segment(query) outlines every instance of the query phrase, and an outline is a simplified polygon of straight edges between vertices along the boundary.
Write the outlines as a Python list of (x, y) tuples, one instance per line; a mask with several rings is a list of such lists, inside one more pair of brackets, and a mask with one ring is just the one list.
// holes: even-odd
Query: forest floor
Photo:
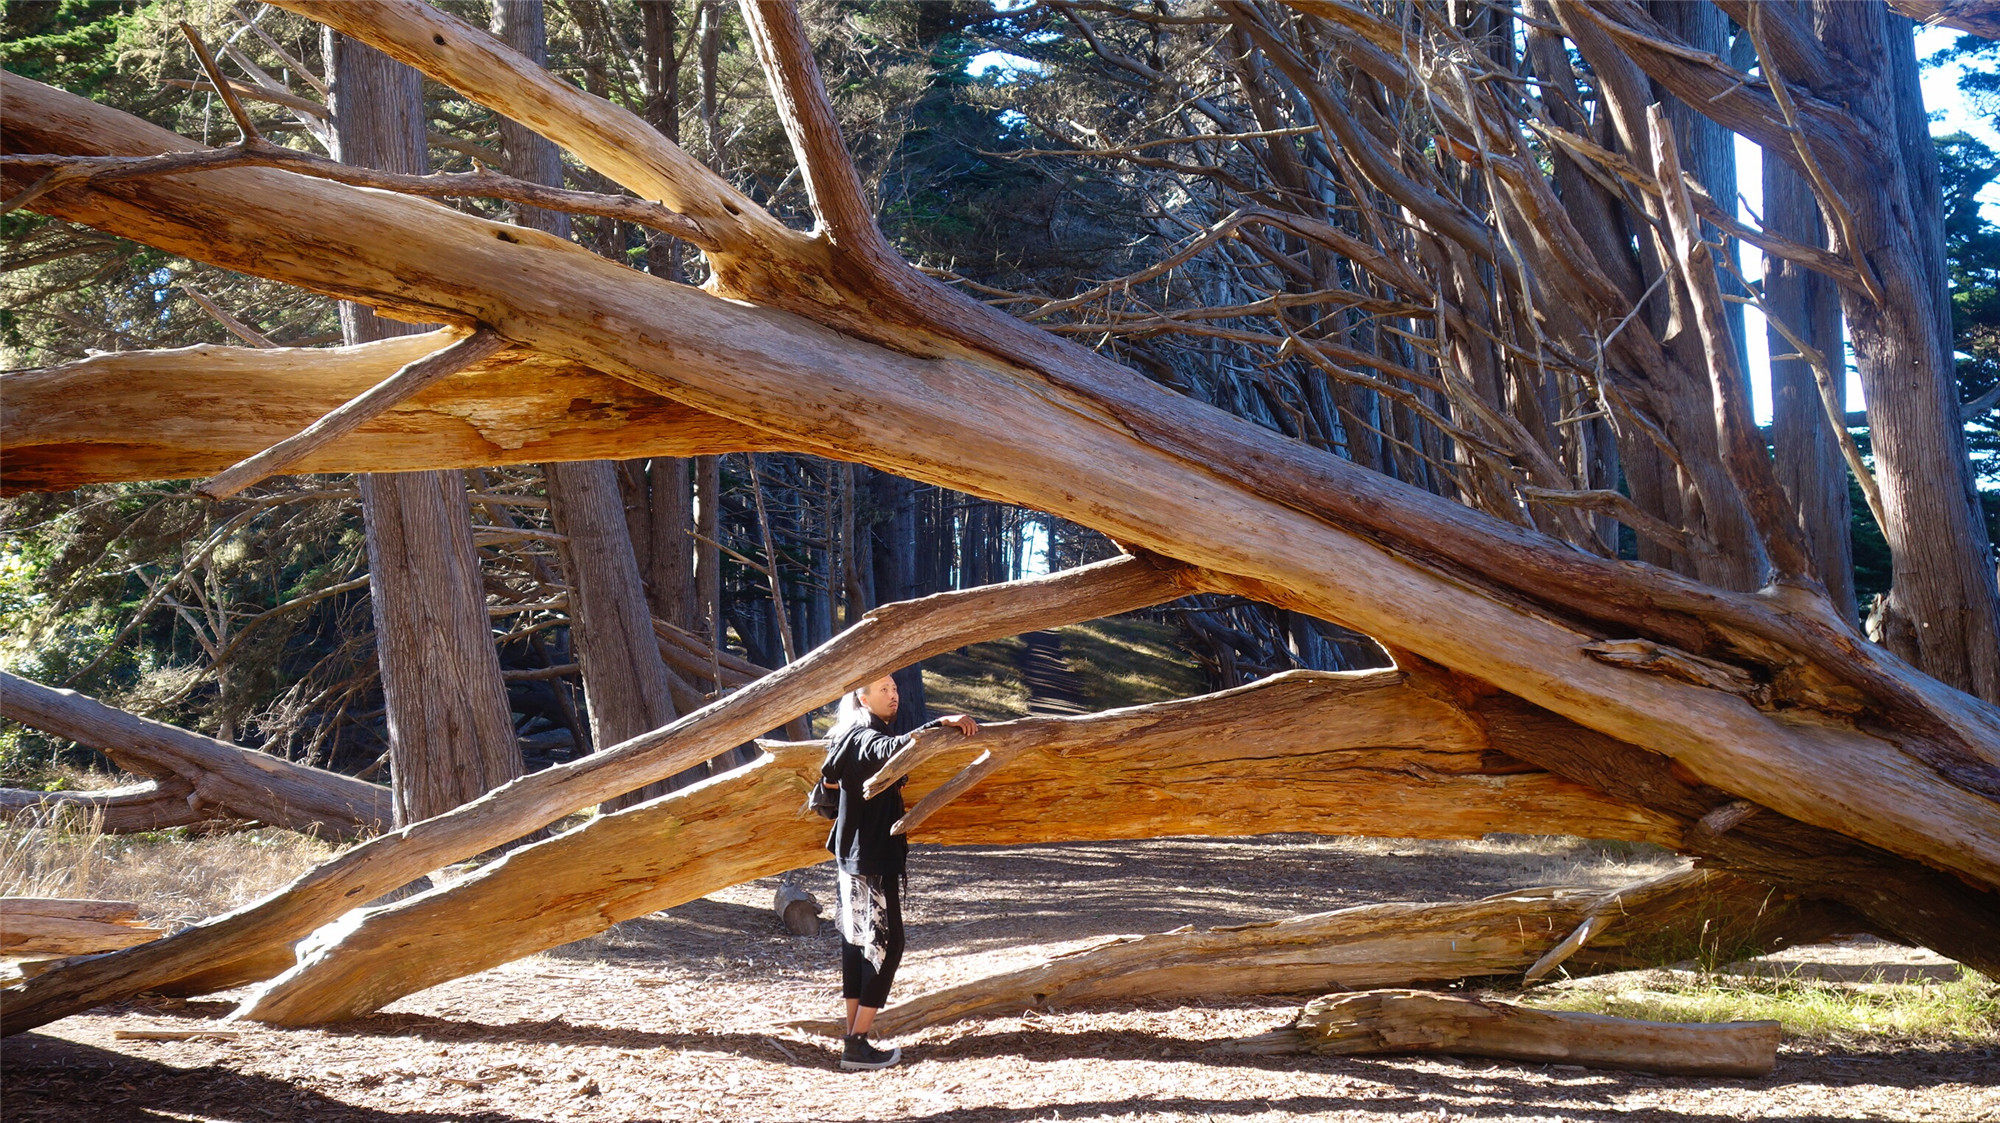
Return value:
[[(1036, 1011), (938, 1026), (900, 1039), (905, 1063), (883, 1073), (841, 1073), (832, 1043), (784, 1027), (794, 1020), (837, 1011), (837, 935), (791, 937), (772, 916), (773, 879), (736, 887), (580, 942), (412, 996), (367, 1019), (313, 1030), (222, 1023), (231, 994), (190, 1002), (154, 999), (100, 1009), (0, 1042), (0, 1118), (7, 1120), (294, 1120), (498, 1123), (521, 1120), (978, 1120), (1367, 1120), (2000, 1120), (2000, 1051), (1992, 1037), (1993, 987), (1932, 955), (1864, 940), (1793, 951), (1751, 967), (1766, 976), (1725, 984), (1679, 972), (1640, 972), (1572, 984), (1602, 998), (1710, 990), (1745, 995), (1746, 1007), (1712, 1007), (1705, 1016), (1762, 1017), (1772, 973), (1850, 1012), (1788, 1033), (1774, 1073), (1764, 1079), (1668, 1078), (1474, 1059), (1355, 1059), (1229, 1056), (1210, 1047), (1286, 1023), (1301, 998)], [(1004, 848), (918, 848), (910, 884), (911, 951), (896, 989), (905, 996), (1029, 962), (1113, 934), (1269, 919), (1375, 901), (1467, 899), (1514, 887), (1561, 882), (1610, 886), (1669, 869), (1677, 859), (1649, 848), (1506, 836), (1468, 844), (1274, 836)], [(1984, 1005), (1971, 1021), (1868, 1025), (1851, 1014), (1949, 993)], [(241, 1035), (225, 1040), (137, 1041), (114, 1036), (133, 1029), (224, 1030)], [(830, 901), (831, 876), (824, 867), (805, 872), (805, 887)]]

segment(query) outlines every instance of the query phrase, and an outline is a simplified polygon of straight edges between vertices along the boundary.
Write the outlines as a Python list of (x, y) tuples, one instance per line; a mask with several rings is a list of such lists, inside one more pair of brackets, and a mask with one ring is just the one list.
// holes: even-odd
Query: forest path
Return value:
[(1091, 699), (1085, 692), (1082, 681), (1071, 667), (1060, 635), (1054, 631), (1042, 630), (1023, 634), (1020, 638), (1026, 645), (1017, 658), (1030, 693), (1029, 713), (1038, 716), (1067, 716), (1096, 712)]

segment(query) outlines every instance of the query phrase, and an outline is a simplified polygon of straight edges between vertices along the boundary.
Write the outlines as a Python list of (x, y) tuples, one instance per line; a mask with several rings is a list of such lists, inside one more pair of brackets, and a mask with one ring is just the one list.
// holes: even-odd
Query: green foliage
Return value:
[[(1946, 252), (1950, 277), (1954, 335), (1960, 398), (1974, 401), (2000, 383), (2000, 231), (1979, 202), (1978, 195), (2000, 177), (2000, 159), (1990, 147), (1964, 132), (1935, 137), (1944, 199)], [(1967, 433), (1976, 474), (1990, 487), (2000, 487), (2000, 414), (1990, 407), (1969, 423)]]

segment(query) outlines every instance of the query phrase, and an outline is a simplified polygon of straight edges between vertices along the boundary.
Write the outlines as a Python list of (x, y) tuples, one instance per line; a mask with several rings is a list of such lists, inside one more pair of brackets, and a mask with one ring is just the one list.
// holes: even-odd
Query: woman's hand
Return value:
[(978, 734), (979, 726), (975, 719), (968, 715), (962, 714), (956, 714), (943, 717), (939, 719), (940, 724), (956, 728), (964, 735), (970, 737)]

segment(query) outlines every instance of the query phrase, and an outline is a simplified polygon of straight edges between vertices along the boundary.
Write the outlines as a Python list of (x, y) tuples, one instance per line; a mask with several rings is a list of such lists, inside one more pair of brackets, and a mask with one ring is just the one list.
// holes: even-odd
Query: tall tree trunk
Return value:
[(1992, 701), (2000, 701), (2000, 598), (1996, 597), (1994, 560), (1979, 507), (1958, 406), (1942, 250), (1942, 202), (1916, 71), (1911, 23), (1879, 6), (1815, 0), (1814, 13), (1827, 51), (1849, 63), (1855, 76), (1848, 108), (1879, 149), (1878, 157), (1856, 163), (1881, 172), (1868, 195), (1851, 192), (1863, 244), (1849, 250), (1877, 272), (1886, 299), (1878, 303), (1852, 287), (1843, 288), (1843, 310), (1865, 395), (1893, 569), (1893, 587), (1871, 612), (1870, 635), (1945, 683)]
[[(1850, 621), (1857, 615), (1852, 566), (1848, 471), (1813, 369), (1804, 359), (1773, 359), (1771, 366), (1775, 460), (1781, 480), (1794, 507), (1819, 576), (1836, 608)], [(1776, 255), (1765, 255), (1765, 298), (1770, 314), (1804, 342), (1844, 368), (1839, 293), (1831, 280)], [(1763, 205), (1768, 229), (1804, 244), (1824, 246), (1826, 233), (1809, 184), (1786, 162), (1767, 153), (1763, 162)], [(1796, 352), (1791, 343), (1773, 326), (1769, 331), (1769, 352), (1773, 357)], [(1844, 369), (1833, 370), (1838, 404), (1844, 414)]]
[[(359, 480), (371, 580), (371, 598), (388, 727), (396, 825), (400, 826), (451, 810), (522, 774), (522, 766), (489, 622), (462, 474), (446, 471), (362, 475)], [(325, 33), (333, 77), (330, 102), (337, 119), (335, 156), (343, 161), (396, 172), (422, 174), (428, 164), (421, 82), (418, 74), (372, 49), (329, 32)], [(365, 305), (342, 303), (343, 341), (354, 344), (422, 330), (411, 325), (380, 319)]]
[[(571, 589), (570, 608), (572, 638), (582, 670), (592, 746), (609, 747), (677, 718), (668, 675), (652, 626), (652, 611), (627, 522), (617, 465), (610, 460), (547, 463), (543, 466), (555, 528), (565, 536), (562, 553)], [(499, 125), (509, 174), (558, 187), (562, 180), (561, 157), (551, 141), (503, 117)], [(507, 45), (542, 64), (546, 59), (544, 0), (493, 0), (491, 28)], [(709, 773), (705, 765), (602, 804), (607, 813), (657, 796)], [(523, 206), (518, 222), (568, 238), (568, 215)], [(656, 507), (651, 555), (656, 566), (663, 558)], [(664, 598), (678, 605), (680, 587), (661, 589)]]

